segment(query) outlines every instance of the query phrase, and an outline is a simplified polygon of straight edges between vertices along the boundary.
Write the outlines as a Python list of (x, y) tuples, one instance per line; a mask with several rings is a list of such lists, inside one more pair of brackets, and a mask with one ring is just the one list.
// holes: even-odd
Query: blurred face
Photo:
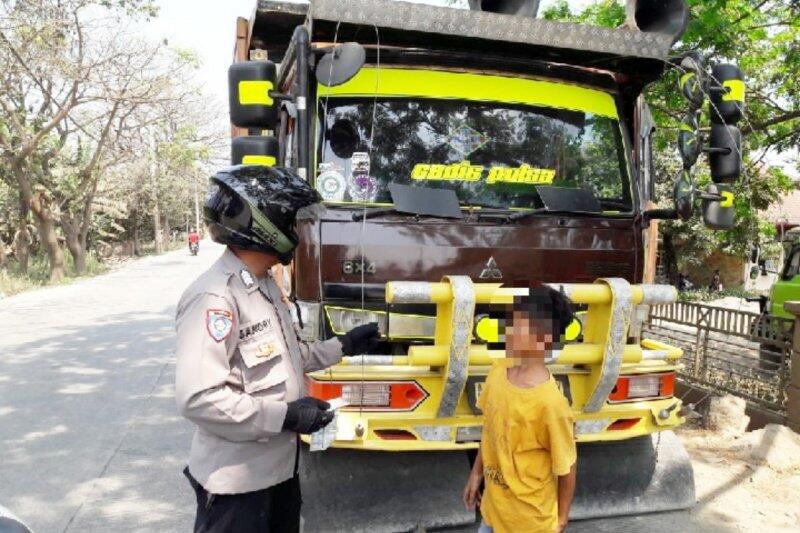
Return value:
[(527, 313), (514, 311), (511, 324), (505, 329), (506, 351), (506, 357), (518, 359), (530, 359), (535, 358), (544, 359), (553, 346), (553, 321), (549, 319), (531, 319)]

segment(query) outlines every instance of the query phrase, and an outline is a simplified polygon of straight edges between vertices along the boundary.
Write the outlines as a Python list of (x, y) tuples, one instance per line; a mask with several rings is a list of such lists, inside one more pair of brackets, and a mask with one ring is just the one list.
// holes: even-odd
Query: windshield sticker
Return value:
[(534, 168), (527, 164), (523, 164), (519, 167), (505, 167), (495, 166), (486, 168), (480, 165), (471, 165), (469, 161), (447, 165), (435, 164), (418, 164), (413, 167), (411, 177), (415, 180), (431, 180), (477, 182), (486, 175), (486, 184), (505, 183), (538, 185), (547, 184), (552, 184), (556, 174), (555, 170)]
[(487, 179), (487, 184), (500, 183), (533, 184), (531, 185), (552, 184), (555, 176), (555, 170), (547, 169), (534, 168), (524, 164), (519, 167), (490, 167)]
[(412, 178), (416, 180), (441, 180), (468, 181), (472, 182), (480, 180), (484, 171), (484, 167), (480, 165), (471, 165), (469, 161), (461, 161), (463, 162), (448, 165), (434, 164), (418, 164), (413, 167), (412, 172)]
[(468, 125), (464, 123), (456, 123), (451, 126), (452, 128), (446, 140), (446, 142), (449, 146), (463, 157), (468, 156), (477, 150), (487, 142), (487, 137), (483, 134)]
[(343, 201), (347, 184), (343, 174), (335, 170), (328, 170), (323, 172), (317, 177), (316, 186), (317, 190), (325, 201), (339, 202)]
[(377, 180), (370, 176), (370, 163), (369, 154), (365, 152), (353, 152), (351, 159), (351, 175), (347, 181), (348, 191), (352, 201), (361, 202), (371, 202), (375, 201), (379, 188)]

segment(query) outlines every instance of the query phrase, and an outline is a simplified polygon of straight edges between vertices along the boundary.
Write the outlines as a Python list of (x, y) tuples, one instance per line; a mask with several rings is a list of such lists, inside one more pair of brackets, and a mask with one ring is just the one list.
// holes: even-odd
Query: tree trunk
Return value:
[(170, 246), (172, 241), (171, 228), (168, 214), (167, 216), (166, 214), (164, 217), (164, 230), (165, 238), (166, 242), (170, 244)]
[(19, 192), (21, 200), (26, 206), (30, 206), (30, 210), (33, 214), (42, 245), (44, 246), (48, 256), (50, 269), (50, 282), (56, 282), (64, 278), (64, 257), (63, 252), (59, 245), (56, 230), (56, 226), (52, 212), (48, 205), (50, 201), (43, 191), (34, 191), (31, 183), (27, 178), (21, 163), (12, 164), (12, 172), (17, 178), (20, 188)]
[(29, 261), (31, 237), (28, 228), (28, 214), (29, 210), (27, 202), (20, 196), (19, 217), (19, 225), (14, 244), (15, 249), (14, 253), (18, 263), (20, 271), (23, 275), (27, 275)]
[(64, 254), (58, 242), (58, 238), (55, 230), (56, 226), (53, 220), (45, 210), (44, 216), (35, 216), (39, 235), (42, 243), (46, 250), (48, 257), (50, 269), (50, 283), (61, 281), (64, 277)]
[(154, 239), (155, 237), (155, 254), (162, 254), (164, 250), (163, 243), (163, 235), (161, 227), (161, 221), (160, 208), (157, 195), (156, 196), (153, 209)]
[(4, 267), (6, 260), (6, 245), (4, 241), (0, 237), (0, 267)]
[(73, 259), (75, 271), (77, 275), (82, 275), (86, 273), (86, 247), (83, 241), (81, 233), (77, 229), (78, 224), (70, 218), (63, 216), (61, 226), (64, 232), (67, 247)]

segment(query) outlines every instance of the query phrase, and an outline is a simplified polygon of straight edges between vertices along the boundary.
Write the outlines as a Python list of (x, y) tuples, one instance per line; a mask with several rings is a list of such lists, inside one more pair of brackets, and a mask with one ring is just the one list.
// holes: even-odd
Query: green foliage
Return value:
[(612, 28), (617, 27), (625, 21), (625, 6), (612, 0), (601, 0), (589, 5), (582, 11), (578, 13), (573, 13), (570, 8), (567, 0), (559, 0), (541, 12), (540, 18), (551, 20), (571, 21), (580, 23)]
[[(728, 231), (715, 232), (707, 229), (697, 217), (689, 221), (671, 221), (661, 224), (665, 241), (673, 244), (683, 266), (700, 266), (715, 249), (738, 255), (744, 254), (754, 245), (767, 246), (774, 241), (775, 229), (764, 217), (764, 211), (781, 197), (799, 187), (782, 167), (768, 163), (775, 155), (800, 144), (800, 44), (800, 4), (796, 2), (763, 0), (688, 0), (691, 16), (686, 32), (675, 48), (676, 53), (695, 49), (714, 62), (736, 62), (746, 73), (748, 95), (746, 119), (740, 125), (745, 138), (743, 145), (743, 177), (735, 187), (736, 227)], [(676, 139), (678, 122), (688, 107), (677, 89), (678, 70), (672, 70), (659, 82), (652, 85), (646, 94), (658, 126), (655, 142), (660, 205), (670, 206), (673, 180), (680, 170)], [(567, 20), (615, 28), (624, 21), (624, 5), (612, 0), (603, 0), (590, 5), (578, 13), (573, 13), (565, 0), (560, 0), (543, 12), (542, 17), (554, 20)], [(692, 172), (700, 188), (711, 182), (704, 157)], [(708, 124), (708, 108), (702, 123)]]
[(721, 299), (727, 297), (731, 297), (743, 299), (748, 298), (755, 298), (760, 295), (738, 288), (731, 288), (720, 291), (712, 291), (707, 288), (702, 288), (697, 290), (683, 291), (678, 293), (678, 300), (685, 302), (704, 302)]
[[(49, 285), (51, 285), (49, 264), (43, 251), (30, 257), (28, 273), (24, 275), (19, 269), (19, 265), (15, 262), (9, 262), (5, 268), (0, 268), (0, 293), (6, 296)], [(91, 277), (107, 272), (109, 268), (107, 264), (101, 261), (94, 252), (87, 255), (87, 272), (80, 276), (69, 274), (59, 281), (60, 284), (67, 284), (82, 278)], [(67, 254), (65, 260), (68, 272), (74, 272), (71, 255)]]

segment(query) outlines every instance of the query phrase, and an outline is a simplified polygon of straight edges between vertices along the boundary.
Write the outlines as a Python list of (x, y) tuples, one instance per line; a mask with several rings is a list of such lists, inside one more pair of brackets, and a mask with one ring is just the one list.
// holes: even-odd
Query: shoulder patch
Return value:
[(207, 330), (210, 336), (217, 342), (221, 342), (229, 336), (232, 330), (233, 322), (233, 315), (230, 311), (218, 309), (208, 309), (206, 319)]

